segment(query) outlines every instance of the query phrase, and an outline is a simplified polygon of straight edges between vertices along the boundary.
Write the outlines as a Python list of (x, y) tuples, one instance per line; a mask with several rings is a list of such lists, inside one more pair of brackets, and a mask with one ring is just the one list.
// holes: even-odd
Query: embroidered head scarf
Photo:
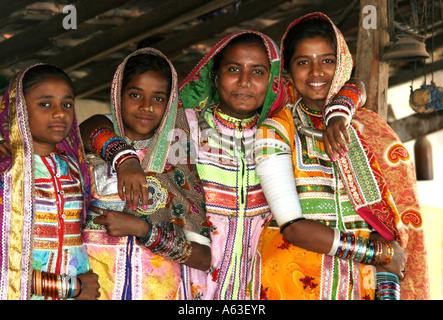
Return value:
[[(171, 62), (158, 50), (151, 48), (142, 48), (134, 52), (124, 59), (115, 72), (111, 89), (111, 106), (113, 118), (114, 130), (119, 136), (124, 137), (124, 126), (121, 114), (121, 107), (122, 83), (126, 64), (131, 57), (141, 54), (148, 54), (157, 56), (163, 59), (169, 64), (171, 72), (171, 83), (170, 94), (163, 118), (153, 136), (149, 147), (141, 163), (142, 167), (147, 174), (149, 181), (166, 193), (166, 195), (156, 208), (156, 212), (149, 212), (150, 218), (156, 221), (171, 221), (183, 228), (197, 233), (209, 237), (206, 220), (206, 213), (204, 209), (204, 195), (197, 172), (191, 163), (189, 146), (186, 139), (189, 135), (189, 128), (183, 108), (178, 105), (178, 93), (177, 74)], [(138, 212), (142, 214), (147, 212)]]
[(214, 57), (230, 43), (234, 39), (239, 36), (246, 34), (255, 34), (261, 37), (266, 48), (271, 66), (268, 88), (264, 103), (258, 119), (258, 126), (271, 114), (280, 108), (285, 103), (285, 93), (281, 86), (281, 77), (280, 54), (277, 46), (274, 41), (267, 36), (257, 31), (244, 30), (232, 34), (226, 37), (216, 44), (210, 51), (196, 66), (183, 81), (180, 87), (181, 100), (185, 109), (202, 109), (206, 106), (220, 101), (218, 92), (214, 87), (211, 74), (214, 63)]
[[(29, 126), (27, 108), (23, 90), (23, 78), (27, 71), (36, 66), (32, 66), (14, 76), (5, 92), (0, 109), (0, 131), (11, 147), (12, 157), (0, 157), (0, 221), (1, 225), (0, 244), (0, 299), (27, 299), (29, 293), (30, 261), (32, 245), (32, 234), (34, 202), (34, 154), (32, 137)], [(85, 217), (88, 204), (89, 182), (82, 141), (80, 137), (76, 115), (74, 113), (74, 120), (69, 136), (57, 145), (57, 149), (63, 151), (72, 156), (78, 161), (83, 176), (85, 201), (82, 216)]]

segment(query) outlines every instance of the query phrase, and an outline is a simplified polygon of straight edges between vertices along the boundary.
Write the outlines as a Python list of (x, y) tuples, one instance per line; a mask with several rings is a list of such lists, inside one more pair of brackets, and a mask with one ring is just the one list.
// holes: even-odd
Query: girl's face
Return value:
[(169, 84), (163, 73), (159, 71), (153, 71), (151, 70), (141, 74), (133, 76), (124, 89), (122, 93), (122, 118), (125, 130), (125, 134), (132, 140), (144, 140), (150, 138), (160, 124), (167, 106), (169, 95)]
[(33, 138), (34, 152), (39, 155), (45, 156), (54, 151), (56, 144), (64, 140), (68, 135), (72, 127), (74, 115), (74, 96), (72, 88), (64, 79), (52, 77), (44, 80), (32, 86), (25, 95), (27, 105), (30, 129)]
[(243, 44), (239, 43), (231, 47), (227, 48), (221, 61), (218, 73), (218, 77), (216, 84), (220, 97), (220, 107), (224, 113), (239, 119), (249, 118), (255, 114), (257, 109), (263, 105), (267, 91), (270, 73), (270, 62), (266, 51), (264, 47), (258, 44), (253, 43)]
[(303, 40), (298, 44), (290, 61), (290, 70), (295, 89), (303, 98), (303, 102), (310, 107), (318, 110), (322, 110), (335, 73), (336, 63), (336, 53), (329, 39), (320, 36)]

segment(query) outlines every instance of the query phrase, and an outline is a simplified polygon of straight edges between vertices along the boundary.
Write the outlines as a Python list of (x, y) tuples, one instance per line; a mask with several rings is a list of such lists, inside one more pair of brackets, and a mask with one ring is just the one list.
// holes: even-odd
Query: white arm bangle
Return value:
[(349, 127), (350, 123), (350, 118), (349, 114), (342, 112), (337, 112), (330, 115), (328, 115), (325, 122), (325, 123), (327, 127), (328, 123), (331, 119), (332, 118), (337, 116), (341, 116), (346, 118), (347, 122), (346, 126)]
[(337, 228), (333, 228), (334, 234), (334, 240), (331, 248), (328, 254), (330, 256), (335, 256), (336, 253), (339, 245), (340, 239), (340, 232)]
[(202, 245), (207, 245), (205, 246), (211, 247), (211, 243), (210, 239), (195, 232), (189, 231), (185, 229), (183, 229), (183, 231), (187, 240), (189, 241), (198, 243)]
[(256, 171), (259, 177), (261, 186), (267, 201), (278, 225), (281, 226), (292, 220), (303, 217), (302, 211), (296, 187), (292, 163), (292, 156), (289, 154), (279, 154), (277, 155), (272, 155), (265, 158), (256, 166)]

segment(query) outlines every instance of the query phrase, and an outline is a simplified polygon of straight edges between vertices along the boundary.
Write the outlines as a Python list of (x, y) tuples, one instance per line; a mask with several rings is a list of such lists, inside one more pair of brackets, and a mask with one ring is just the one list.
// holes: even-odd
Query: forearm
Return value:
[(113, 123), (105, 116), (100, 114), (92, 116), (84, 121), (79, 125), (81, 137), (84, 142), (84, 146), (87, 151), (94, 152), (93, 148), (90, 144), (90, 139), (92, 134), (96, 129), (101, 128), (107, 128), (113, 131)]

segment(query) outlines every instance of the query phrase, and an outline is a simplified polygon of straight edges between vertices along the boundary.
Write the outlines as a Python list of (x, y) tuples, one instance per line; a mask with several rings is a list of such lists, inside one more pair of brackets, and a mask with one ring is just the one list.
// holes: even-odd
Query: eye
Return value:
[(155, 99), (154, 100), (157, 102), (163, 102), (166, 100), (162, 97), (158, 96), (153, 98)]
[(46, 102), (40, 102), (39, 105), (44, 108), (50, 107), (50, 103)]
[(322, 61), (326, 64), (335, 63), (335, 59), (331, 59), (327, 58)]
[(234, 72), (238, 72), (239, 70), (239, 68), (237, 67), (230, 67), (229, 66), (228, 71)]
[(72, 103), (66, 102), (68, 103), (64, 103), (63, 106), (63, 107), (68, 108), (73, 108), (74, 106), (74, 104)]
[(130, 97), (136, 99), (137, 99), (141, 98), (141, 94), (140, 94), (136, 92), (133, 92), (129, 94)]
[(298, 62), (297, 60), (297, 65), (307, 65), (309, 63), (308, 60), (299, 60)]
[(263, 70), (257, 69), (252, 72), (255, 74), (260, 75), (264, 75), (265, 73)]

